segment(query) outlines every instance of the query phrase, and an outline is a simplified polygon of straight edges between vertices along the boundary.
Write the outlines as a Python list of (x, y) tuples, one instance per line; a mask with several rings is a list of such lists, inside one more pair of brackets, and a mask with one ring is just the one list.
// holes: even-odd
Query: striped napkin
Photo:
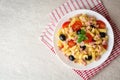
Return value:
[(93, 76), (99, 72), (105, 67), (110, 64), (112, 60), (114, 60), (118, 55), (119, 57), (120, 51), (120, 31), (111, 19), (108, 13), (108, 12), (101, 2), (100, 0), (67, 0), (67, 1), (57, 8), (50, 13), (50, 17), (51, 19), (50, 23), (46, 26), (45, 30), (42, 32), (41, 37), (41, 41), (54, 53), (55, 53), (53, 43), (53, 37), (54, 31), (56, 27), (57, 22), (66, 14), (72, 11), (80, 9), (89, 9), (97, 12), (104, 16), (110, 23), (113, 29), (115, 40), (114, 46), (110, 56), (109, 57), (104, 63), (97, 67), (90, 70), (79, 70), (73, 69), (73, 71), (74, 71), (85, 80), (91, 79)]

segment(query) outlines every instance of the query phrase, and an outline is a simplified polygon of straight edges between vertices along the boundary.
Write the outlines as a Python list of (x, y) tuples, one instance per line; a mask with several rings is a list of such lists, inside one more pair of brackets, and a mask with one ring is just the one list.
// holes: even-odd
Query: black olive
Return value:
[(106, 33), (104, 32), (100, 32), (100, 37), (105, 37), (106, 35)]
[(95, 28), (95, 26), (94, 25), (90, 25), (90, 27)]
[(76, 33), (78, 36), (81, 32), (81, 30), (78, 30)]
[(74, 61), (75, 59), (73, 55), (70, 55), (69, 58), (71, 61)]
[(85, 50), (86, 48), (85, 44), (84, 46), (81, 46), (79, 47), (83, 49), (81, 50)]
[(60, 34), (59, 38), (61, 39), (59, 40), (65, 41), (66, 40), (66, 36), (64, 34)]
[(89, 56), (84, 59), (87, 60), (88, 60), (88, 61), (92, 59), (92, 55), (87, 55)]

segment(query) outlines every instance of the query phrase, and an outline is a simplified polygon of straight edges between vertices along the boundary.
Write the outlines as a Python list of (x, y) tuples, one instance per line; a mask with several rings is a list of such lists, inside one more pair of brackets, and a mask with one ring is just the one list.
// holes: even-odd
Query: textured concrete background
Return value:
[[(81, 78), (75, 73), (70, 69), (64, 67), (66, 66), (60, 64), (62, 63), (55, 56), (51, 54), (52, 52), (47, 49), (39, 40), (40, 33), (41, 33), (45, 26), (49, 21), (48, 13), (55, 8), (62, 4), (66, 0), (0, 0), (0, 80), (81, 80)], [(110, 65), (104, 69), (97, 75), (92, 79), (94, 80), (120, 80), (120, 75), (119, 77), (120, 71), (120, 56), (110, 64)], [(118, 26), (120, 29), (120, 9), (120, 0), (103, 0), (103, 2), (105, 6), (108, 10), (112, 18)]]

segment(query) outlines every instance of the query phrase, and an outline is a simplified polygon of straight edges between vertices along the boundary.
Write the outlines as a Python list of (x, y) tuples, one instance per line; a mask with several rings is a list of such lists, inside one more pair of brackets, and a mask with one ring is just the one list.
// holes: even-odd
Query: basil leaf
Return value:
[(86, 36), (84, 35), (79, 35), (77, 43), (78, 42), (79, 43), (86, 39)]
[(78, 38), (77, 42), (79, 43), (83, 41), (84, 40), (83, 36), (82, 38)]
[(79, 38), (83, 37), (83, 34), (79, 34), (78, 36)]
[(85, 35), (83, 34), (87, 33), (82, 29), (81, 30), (81, 34)]
[(82, 29), (79, 35), (78, 34), (78, 38), (77, 42), (79, 43), (89, 38), (86, 37), (86, 32)]

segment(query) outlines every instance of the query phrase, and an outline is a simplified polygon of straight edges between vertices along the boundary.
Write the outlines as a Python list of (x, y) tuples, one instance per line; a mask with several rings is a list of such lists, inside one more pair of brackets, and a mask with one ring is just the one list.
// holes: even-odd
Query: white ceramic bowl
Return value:
[[(54, 43), (55, 51), (57, 55), (63, 63), (67, 64), (68, 66), (75, 69), (84, 70), (88, 70), (96, 67), (102, 64), (109, 56), (112, 50), (114, 43), (114, 38), (113, 31), (110, 24), (109, 23), (102, 15), (96, 12), (95, 11), (82, 9), (83, 10), (78, 10), (71, 12), (67, 14), (58, 22), (54, 35)], [(55, 36), (58, 31), (61, 27), (64, 22), (68, 20), (69, 20), (69, 18), (74, 16), (78, 14), (82, 14), (80, 13), (91, 15), (96, 17), (96, 18), (105, 22), (107, 29), (107, 33), (109, 37), (108, 44), (108, 48), (106, 52), (104, 53), (100, 59), (101, 60), (95, 61), (91, 63), (86, 66), (75, 63), (71, 61), (58, 49), (57, 44), (58, 38)]]

